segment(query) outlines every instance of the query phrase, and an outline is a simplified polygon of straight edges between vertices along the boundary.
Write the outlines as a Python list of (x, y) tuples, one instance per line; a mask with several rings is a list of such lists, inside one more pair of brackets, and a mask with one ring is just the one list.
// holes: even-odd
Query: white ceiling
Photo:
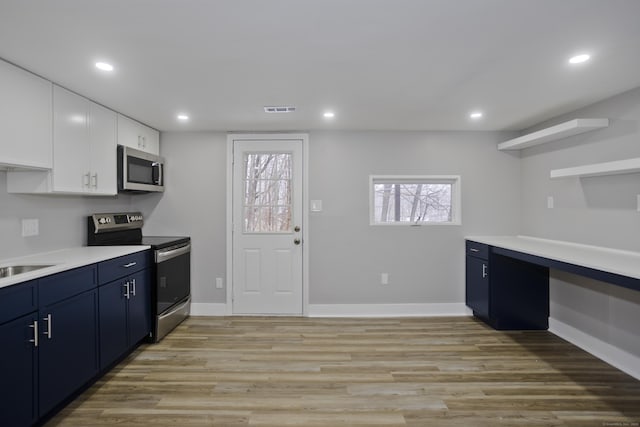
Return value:
[[(640, 0), (106, 0), (0, 0), (0, 56), (81, 94), (161, 130), (194, 130), (251, 131), (336, 129), (407, 130), (518, 130), (640, 85)], [(294, 114), (268, 115), (263, 112), (264, 105), (296, 105)], [(580, 66), (569, 66), (568, 57), (579, 52), (590, 52), (592, 60)], [(117, 68), (110, 76), (93, 68), (97, 60), (108, 60)], [(468, 120), (470, 110), (481, 109), (486, 117), (479, 121)], [(185, 111), (192, 117), (188, 123), (178, 123), (174, 116)], [(336, 116), (331, 122), (321, 116), (325, 109), (335, 110)]]

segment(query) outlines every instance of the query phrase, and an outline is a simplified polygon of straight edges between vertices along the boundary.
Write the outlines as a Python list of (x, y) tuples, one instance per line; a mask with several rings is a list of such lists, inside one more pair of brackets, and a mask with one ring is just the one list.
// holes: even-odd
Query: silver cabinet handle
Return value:
[(29, 325), (30, 328), (33, 328), (34, 332), (34, 338), (29, 340), (29, 342), (34, 343), (34, 347), (38, 347), (38, 341), (39, 337), (38, 330), (38, 321), (34, 319), (33, 324)]
[(44, 331), (43, 330), (43, 334), (47, 336), (48, 340), (52, 338), (52, 315), (48, 313), (47, 317), (43, 318), (43, 322), (44, 320), (47, 324), (47, 328), (46, 332)]
[(482, 278), (486, 278), (487, 276), (487, 265), (483, 263), (482, 274)]
[(479, 249), (474, 248), (470, 248), (470, 251), (473, 252), (479, 252)]
[(98, 174), (96, 173), (91, 176), (92, 182), (91, 186), (94, 188), (97, 188), (98, 186)]
[(87, 173), (83, 175), (83, 185), (86, 187), (90, 187), (90, 172), (87, 172)]
[(124, 296), (126, 299), (130, 299), (130, 284), (127, 280), (123, 286), (124, 286), (125, 290)]
[(132, 296), (136, 297), (136, 279), (132, 279), (131, 283), (132, 285)]
[(122, 266), (124, 268), (129, 268), (133, 266), (137, 265), (137, 262), (130, 262)]

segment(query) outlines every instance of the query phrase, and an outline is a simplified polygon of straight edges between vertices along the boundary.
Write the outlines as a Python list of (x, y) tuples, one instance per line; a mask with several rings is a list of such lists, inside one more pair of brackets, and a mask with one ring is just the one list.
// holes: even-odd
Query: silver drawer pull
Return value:
[(48, 314), (47, 317), (43, 318), (43, 321), (47, 322), (47, 328), (46, 332), (44, 331), (43, 330), (43, 334), (47, 336), (48, 340), (52, 338), (52, 318), (51, 314)]
[(34, 329), (34, 338), (28, 341), (34, 343), (34, 347), (38, 347), (38, 341), (39, 337), (38, 332), (38, 321), (34, 319), (33, 324), (29, 325), (29, 327)]
[(474, 248), (470, 248), (470, 251), (473, 252), (479, 252), (479, 249)]
[(137, 262), (132, 262), (128, 263), (122, 266), (125, 268), (129, 268), (133, 266), (137, 265)]

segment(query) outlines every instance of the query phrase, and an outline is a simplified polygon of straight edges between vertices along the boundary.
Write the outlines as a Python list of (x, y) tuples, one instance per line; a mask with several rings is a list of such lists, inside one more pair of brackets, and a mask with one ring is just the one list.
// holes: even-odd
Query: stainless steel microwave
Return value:
[(117, 151), (117, 166), (118, 188), (118, 192), (164, 192), (164, 159), (160, 156), (123, 146), (118, 144)]

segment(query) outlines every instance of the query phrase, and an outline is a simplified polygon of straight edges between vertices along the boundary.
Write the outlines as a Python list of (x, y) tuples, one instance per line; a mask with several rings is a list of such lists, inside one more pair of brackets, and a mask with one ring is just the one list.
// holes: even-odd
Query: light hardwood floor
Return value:
[(640, 426), (640, 382), (548, 332), (498, 332), (471, 318), (331, 319), (238, 317), (191, 317), (157, 345), (145, 344), (50, 421), (47, 426), (450, 426)]

